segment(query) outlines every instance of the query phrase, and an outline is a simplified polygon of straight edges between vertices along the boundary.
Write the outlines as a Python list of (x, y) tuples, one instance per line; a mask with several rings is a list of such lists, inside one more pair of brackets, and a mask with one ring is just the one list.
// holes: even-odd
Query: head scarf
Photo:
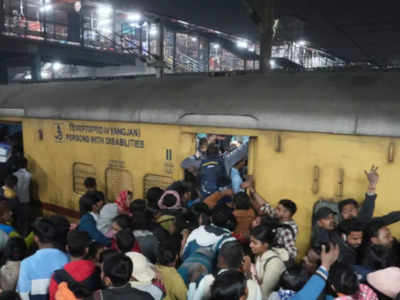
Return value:
[[(176, 191), (172, 190), (167, 190), (162, 196), (159, 201), (158, 204), (159, 208), (162, 209), (168, 209), (166, 210), (173, 209), (180, 209), (181, 207), (181, 201), (180, 196)], [(170, 207), (166, 206), (163, 201), (164, 199), (167, 195), (173, 195), (176, 199), (177, 200), (175, 204), (176, 205), (174, 205)]]
[(128, 197), (129, 191), (125, 190), (123, 191), (121, 191), (119, 195), (115, 201), (118, 207), (118, 210), (124, 212), (129, 212), (128, 199)]
[(384, 269), (371, 273), (367, 274), (367, 280), (370, 285), (384, 295), (393, 299), (400, 293), (400, 268), (396, 267), (390, 267), (385, 269)]

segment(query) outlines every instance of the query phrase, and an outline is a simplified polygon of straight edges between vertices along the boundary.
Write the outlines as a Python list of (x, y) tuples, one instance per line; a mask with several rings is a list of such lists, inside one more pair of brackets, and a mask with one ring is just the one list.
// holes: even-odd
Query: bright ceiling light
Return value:
[(192, 42), (196, 42), (197, 41), (197, 37), (193, 37), (191, 38)]
[(214, 44), (213, 47), (215, 49), (219, 49), (220, 47), (220, 45), (218, 44)]
[(97, 8), (97, 12), (99, 16), (107, 17), (111, 15), (113, 11), (112, 7), (108, 5), (102, 5)]
[(243, 49), (248, 47), (248, 43), (247, 42), (243, 40), (239, 40), (238, 42), (237, 40), (237, 46), (238, 48), (242, 48)]
[(58, 71), (62, 69), (63, 65), (59, 62), (54, 62), (52, 66), (52, 67), (54, 71)]
[(298, 46), (303, 47), (307, 45), (308, 44), (307, 41), (303, 40), (299, 40), (297, 43)]
[(54, 7), (50, 4), (46, 4), (48, 5), (45, 5), (40, 8), (40, 12), (48, 12), (52, 10), (53, 8)]
[(134, 28), (140, 28), (140, 24), (136, 22), (132, 23), (129, 25)]
[(136, 12), (134, 13), (132, 13), (128, 15), (128, 20), (130, 21), (137, 22), (141, 20), (142, 19), (142, 15), (140, 13)]
[(149, 34), (153, 36), (158, 34), (158, 32), (157, 28), (153, 23), (150, 29)]
[(41, 78), (44, 79), (50, 78), (50, 73), (46, 71), (42, 71), (41, 74)]

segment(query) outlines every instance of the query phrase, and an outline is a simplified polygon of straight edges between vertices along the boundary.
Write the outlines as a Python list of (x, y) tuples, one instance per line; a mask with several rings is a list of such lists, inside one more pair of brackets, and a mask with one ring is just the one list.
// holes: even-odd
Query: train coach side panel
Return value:
[(109, 122), (97, 122), (54, 120), (24, 119), (24, 141), (27, 156), (31, 163), (34, 178), (38, 181), (40, 199), (47, 210), (77, 217), (76, 213), (79, 209), (78, 201), (80, 196), (84, 193), (83, 180), (90, 176), (96, 178), (99, 190), (104, 191), (109, 201), (113, 201), (120, 191), (126, 189), (133, 190), (135, 199), (143, 197), (144, 190), (154, 185), (160, 185), (164, 188), (172, 182), (174, 178), (182, 177), (182, 172), (176, 162), (182, 159), (176, 149), (180, 142), (179, 128), (175, 126)]
[[(300, 234), (297, 244), (302, 255), (309, 245), (311, 229), (312, 208), (315, 202), (321, 198), (339, 201), (348, 198), (353, 198), (360, 202), (364, 201), (368, 182), (363, 170), (369, 170), (372, 164), (379, 166), (380, 179), (377, 188), (377, 197), (375, 209), (375, 216), (381, 216), (395, 210), (400, 210), (398, 187), (398, 180), (400, 172), (400, 157), (396, 150), (400, 145), (400, 141), (396, 139), (378, 137), (356, 136), (350, 136), (327, 134), (284, 132), (263, 132), (257, 137), (255, 172), (256, 189), (271, 203), (276, 206), (280, 199), (287, 198), (294, 200), (297, 204), (298, 208), (295, 218), (300, 230)], [(392, 232), (396, 237), (400, 238), (400, 222), (391, 226)]]

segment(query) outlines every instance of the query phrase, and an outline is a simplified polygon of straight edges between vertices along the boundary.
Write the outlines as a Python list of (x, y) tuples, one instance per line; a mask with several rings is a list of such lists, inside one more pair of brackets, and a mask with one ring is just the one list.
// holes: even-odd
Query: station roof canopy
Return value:
[[(288, 16), (294, 17), (304, 21), (306, 25), (303, 34), (297, 38), (307, 40), (315, 48), (320, 48), (348, 62), (361, 62), (379, 66), (398, 64), (400, 60), (400, 19), (398, 18), (399, 4), (396, 0), (375, 1), (347, 0), (328, 1), (312, 0), (276, 0), (276, 9), (275, 14), (277, 18)], [(121, 3), (129, 3), (134, 6), (163, 15), (167, 15), (184, 20), (194, 24), (212, 28), (230, 34), (257, 40), (257, 28), (249, 16), (242, 0), (217, 1), (213, 0), (192, 1), (180, 0), (117, 0)]]

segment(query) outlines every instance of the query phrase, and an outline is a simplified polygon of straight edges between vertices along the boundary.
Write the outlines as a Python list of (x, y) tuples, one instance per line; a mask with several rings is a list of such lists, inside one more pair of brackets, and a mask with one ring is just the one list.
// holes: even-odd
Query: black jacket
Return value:
[(154, 300), (152, 296), (147, 293), (131, 287), (128, 283), (126, 286), (114, 288), (114, 287), (96, 291), (92, 296), (85, 299), (88, 300), (143, 300)]

